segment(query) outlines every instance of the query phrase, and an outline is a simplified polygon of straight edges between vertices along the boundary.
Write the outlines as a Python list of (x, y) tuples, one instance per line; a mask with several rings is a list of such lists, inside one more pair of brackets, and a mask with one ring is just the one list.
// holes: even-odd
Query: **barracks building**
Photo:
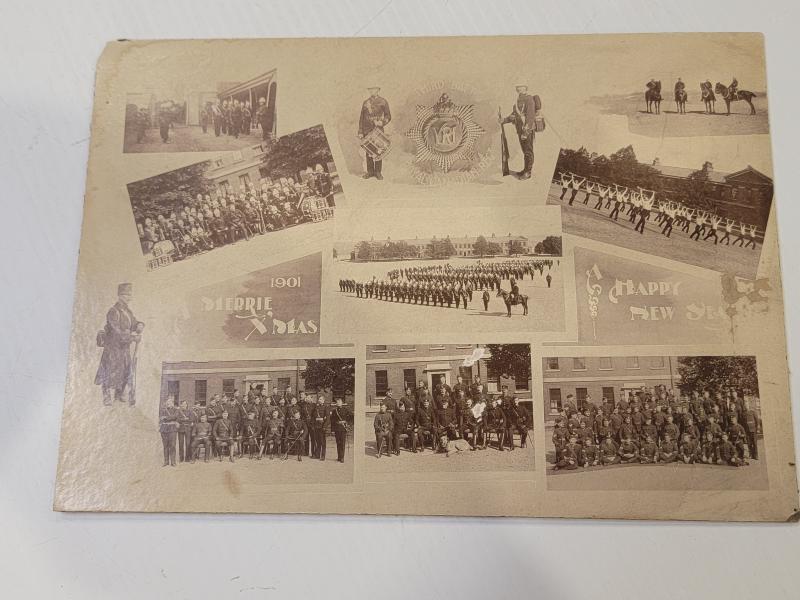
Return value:
[[(773, 180), (749, 165), (745, 168), (734, 173), (726, 173), (709, 169), (708, 178), (703, 190), (708, 199), (712, 201), (716, 211), (721, 216), (757, 226), (761, 238), (766, 228), (773, 196)], [(678, 199), (684, 183), (696, 169), (675, 167), (662, 165), (657, 160), (651, 165), (658, 173), (665, 193), (668, 197), (674, 194)]]
[[(383, 240), (369, 240), (371, 256), (365, 260), (371, 261), (380, 259), (382, 249), (389, 243), (405, 243), (416, 251), (417, 258), (431, 258), (428, 245), (432, 242), (450, 240), (456, 253), (452, 256), (465, 257), (480, 257), (474, 251), (474, 246), (479, 236), (452, 237), (448, 235), (444, 238), (429, 238), (397, 239), (388, 238)], [(534, 248), (528, 238), (524, 236), (512, 236), (509, 232), (507, 236), (498, 237), (494, 234), (485, 237), (487, 243), (497, 243), (501, 250), (500, 254), (507, 256), (513, 254), (531, 254)], [(356, 259), (355, 252), (357, 248), (351, 248), (352, 258)]]
[[(245, 397), (252, 383), (270, 397), (275, 390), (282, 395), (290, 386), (294, 395), (303, 390), (314, 393), (318, 391), (306, 387), (303, 374), (306, 364), (305, 360), (280, 359), (278, 360), (251, 360), (196, 362), (164, 362), (162, 366), (162, 374), (160, 395), (162, 404), (170, 394), (175, 396), (176, 403), (186, 399), (189, 406), (206, 406), (207, 401), (215, 394), (232, 394), (237, 389)], [(325, 391), (326, 401), (331, 401), (333, 397), (342, 397), (352, 410), (353, 406), (352, 390), (334, 389), (332, 393)]]
[(616, 356), (612, 357), (547, 357), (543, 359), (542, 370), (544, 416), (546, 422), (553, 422), (569, 394), (574, 395), (576, 405), (581, 411), (589, 399), (599, 407), (605, 399), (617, 402), (644, 386), (649, 387), (664, 385), (669, 389), (677, 390), (680, 380), (677, 369), (677, 357), (651, 356)]
[(490, 393), (499, 394), (503, 385), (507, 385), (510, 391), (522, 400), (530, 412), (532, 407), (531, 380), (518, 381), (500, 376), (489, 369), (486, 360), (489, 356), (487, 349), (484, 357), (466, 367), (465, 359), (470, 358), (475, 350), (484, 347), (479, 344), (468, 344), (416, 345), (409, 344), (385, 346), (375, 345), (366, 347), (366, 403), (368, 412), (376, 412), (390, 387), (395, 399), (402, 398), (406, 388), (416, 389), (419, 381), (424, 381), (432, 391), (441, 380), (451, 387), (456, 383), (458, 375), (462, 375), (465, 383), (473, 381), (475, 376), (480, 376)]

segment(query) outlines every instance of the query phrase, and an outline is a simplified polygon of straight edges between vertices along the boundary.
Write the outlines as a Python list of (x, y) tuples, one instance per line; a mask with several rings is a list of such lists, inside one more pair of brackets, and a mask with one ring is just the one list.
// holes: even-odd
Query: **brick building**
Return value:
[[(254, 360), (191, 362), (166, 362), (162, 363), (161, 398), (162, 403), (170, 393), (175, 396), (177, 401), (186, 400), (189, 406), (205, 406), (208, 399), (215, 394), (232, 394), (236, 389), (245, 395), (251, 384), (264, 391), (265, 395), (271, 395), (275, 389), (282, 394), (289, 386), (295, 394), (300, 391), (318, 392), (307, 387), (302, 375), (306, 365), (305, 360), (279, 359), (277, 360)], [(352, 390), (342, 389), (334, 389), (332, 394), (325, 390), (326, 400), (330, 401), (332, 397), (344, 397), (346, 403), (352, 408), (353, 404)]]
[[(361, 260), (372, 261), (380, 259), (384, 247), (391, 243), (399, 243), (406, 244), (414, 254), (413, 258), (431, 258), (430, 247), (431, 242), (449, 240), (453, 246), (454, 252), (452, 256), (465, 257), (478, 257), (473, 248), (479, 236), (473, 236), (453, 237), (448, 235), (441, 238), (432, 237), (426, 238), (413, 238), (373, 240), (349, 244), (348, 247), (342, 249), (345, 255), (350, 254), (352, 260)], [(494, 234), (484, 236), (487, 242), (497, 244), (501, 251), (494, 256), (506, 256), (518, 254), (524, 255), (533, 253), (535, 245), (526, 236), (514, 236), (510, 234), (498, 237)], [(363, 244), (368, 245), (370, 250), (369, 256), (362, 258), (356, 256), (357, 249)], [(487, 253), (482, 256), (491, 256)]]
[(669, 389), (677, 390), (680, 380), (677, 369), (678, 362), (676, 357), (651, 356), (616, 356), (612, 357), (547, 357), (543, 359), (542, 369), (543, 391), (543, 408), (545, 421), (553, 421), (559, 410), (569, 394), (574, 395), (578, 408), (584, 407), (589, 398), (598, 406), (602, 404), (604, 399), (618, 401), (644, 386), (649, 387), (664, 385)]
[(519, 381), (499, 376), (488, 368), (488, 351), (484, 348), (485, 356), (466, 367), (465, 361), (476, 349), (483, 348), (481, 344), (428, 344), (420, 345), (409, 344), (385, 346), (374, 345), (366, 347), (366, 399), (368, 411), (376, 411), (381, 400), (385, 397), (387, 389), (391, 388), (396, 399), (402, 397), (407, 387), (416, 388), (419, 381), (425, 381), (432, 391), (442, 378), (449, 387), (455, 384), (459, 374), (463, 376), (465, 382), (472, 382), (475, 376), (480, 376), (490, 393), (500, 393), (501, 385), (508, 385), (510, 391), (518, 396), (531, 409), (532, 396), (531, 391), (531, 380)]

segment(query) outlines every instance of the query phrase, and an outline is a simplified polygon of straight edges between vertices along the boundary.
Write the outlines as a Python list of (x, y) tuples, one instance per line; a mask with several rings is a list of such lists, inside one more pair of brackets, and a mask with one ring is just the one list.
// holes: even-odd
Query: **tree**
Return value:
[(715, 202), (706, 195), (706, 191), (709, 185), (710, 179), (710, 173), (713, 169), (713, 165), (710, 161), (705, 161), (701, 169), (695, 171), (690, 174), (683, 184), (683, 195), (688, 204), (708, 210), (715, 211), (716, 207)]
[(321, 391), (319, 390), (332, 391), (335, 396), (353, 395), (355, 364), (354, 359), (307, 359), (305, 368), (301, 373), (305, 383), (306, 390)]
[(147, 217), (155, 218), (159, 215), (168, 216), (170, 212), (176, 211), (184, 204), (191, 203), (197, 194), (210, 194), (214, 189), (214, 183), (205, 177), (205, 173), (209, 167), (209, 161), (204, 161), (128, 184), (128, 192), (135, 219), (139, 221)]
[(757, 375), (756, 360), (754, 356), (694, 356), (692, 357), (679, 357), (677, 370), (680, 377), (680, 387), (682, 392), (687, 393), (695, 390), (700, 391), (707, 388), (711, 391), (720, 391), (729, 387), (749, 393), (758, 395), (759, 387)]
[(473, 245), (473, 254), (482, 257), (489, 254), (488, 247), (488, 243), (486, 239), (483, 235), (479, 235)]
[(443, 239), (433, 239), (428, 245), (428, 252), (431, 257), (439, 259), (448, 258), (456, 254), (455, 248), (449, 238)]
[(531, 357), (529, 344), (487, 344), (486, 347), (489, 351), (491, 355), (487, 361), (487, 367), (493, 372), (499, 374), (504, 377), (510, 377), (517, 381), (523, 381), (527, 382), (531, 377)]
[(356, 244), (355, 255), (358, 260), (372, 260), (372, 248), (370, 242), (363, 241)]
[(534, 250), (535, 254), (545, 254), (557, 256), (562, 256), (562, 240), (561, 236), (547, 236), (545, 239), (538, 243), (536, 245)]
[(319, 125), (278, 138), (272, 149), (265, 154), (263, 165), (273, 180), (283, 177), (297, 177), (299, 172), (309, 167), (314, 167), (317, 163), (327, 168), (328, 163), (334, 161), (331, 152), (323, 127)]

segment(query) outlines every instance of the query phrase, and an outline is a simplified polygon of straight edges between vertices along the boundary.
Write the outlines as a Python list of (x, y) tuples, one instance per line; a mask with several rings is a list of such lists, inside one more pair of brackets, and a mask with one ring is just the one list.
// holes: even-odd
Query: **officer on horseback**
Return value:
[(732, 100), (735, 100), (737, 95), (738, 89), (738, 80), (733, 75), (731, 84), (728, 86), (729, 94)]
[(511, 290), (509, 299), (511, 304), (516, 304), (519, 294), (519, 287), (514, 277), (510, 277), (510, 282)]

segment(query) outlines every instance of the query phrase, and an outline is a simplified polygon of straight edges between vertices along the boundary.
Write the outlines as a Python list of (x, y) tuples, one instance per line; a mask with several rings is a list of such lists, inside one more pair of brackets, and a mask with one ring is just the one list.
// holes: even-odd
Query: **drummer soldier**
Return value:
[[(379, 95), (380, 87), (369, 87), (368, 90), (371, 96), (363, 102), (359, 121), (358, 136), (359, 140), (362, 140), (376, 128), (383, 132), (385, 127), (391, 120), (391, 115), (389, 106), (387, 101)], [(366, 154), (367, 172), (363, 175), (364, 180), (373, 177), (379, 180), (383, 180), (382, 173), (382, 160), (374, 160), (368, 151)]]

